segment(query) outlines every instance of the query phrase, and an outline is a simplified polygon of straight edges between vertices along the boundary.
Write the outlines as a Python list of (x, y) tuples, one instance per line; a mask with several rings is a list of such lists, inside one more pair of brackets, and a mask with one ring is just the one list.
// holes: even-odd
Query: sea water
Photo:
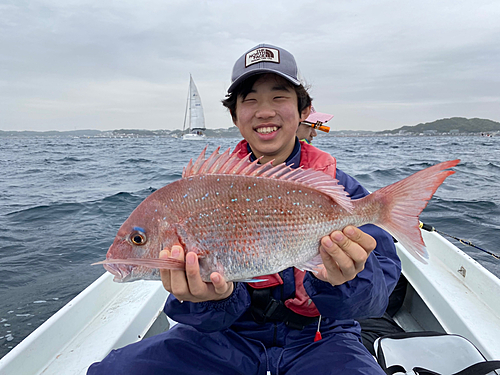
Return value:
[[(182, 168), (208, 144), (208, 153), (218, 146), (234, 148), (239, 139), (208, 139), (202, 143), (169, 138), (40, 138), (1, 138), (0, 161), (0, 358), (104, 272), (102, 267), (89, 264), (103, 259), (118, 229), (137, 205), (155, 190), (181, 177)], [(470, 241), (480, 247), (499, 253), (500, 233), (500, 137), (427, 136), (421, 137), (318, 137), (313, 144), (337, 157), (338, 168), (356, 178), (369, 190), (373, 191), (439, 162), (459, 158), (463, 161), (453, 169), (457, 172), (446, 179), (422, 214), (421, 220), (441, 231)], [(495, 275), (500, 276), (500, 261), (480, 251), (451, 240)]]

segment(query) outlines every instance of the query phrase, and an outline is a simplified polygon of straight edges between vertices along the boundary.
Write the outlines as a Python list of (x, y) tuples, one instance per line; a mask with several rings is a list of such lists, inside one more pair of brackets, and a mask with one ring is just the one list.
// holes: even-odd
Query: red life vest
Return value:
[[(313, 146), (301, 141), (301, 146), (300, 165), (306, 169), (312, 169), (321, 171), (335, 178), (336, 172), (336, 159), (329, 154), (320, 150)], [(308, 295), (304, 287), (303, 282), (306, 272), (298, 269), (294, 267), (295, 289), (295, 298), (291, 298), (285, 301), (285, 306), (296, 313), (302, 315), (309, 317), (315, 317), (321, 315)], [(283, 280), (278, 274), (264, 276), (268, 281), (256, 283), (249, 283), (248, 285), (256, 289), (271, 287), (283, 284)], [(238, 144), (233, 152), (238, 152), (237, 156), (242, 159), (249, 156), (247, 140), (241, 140)]]

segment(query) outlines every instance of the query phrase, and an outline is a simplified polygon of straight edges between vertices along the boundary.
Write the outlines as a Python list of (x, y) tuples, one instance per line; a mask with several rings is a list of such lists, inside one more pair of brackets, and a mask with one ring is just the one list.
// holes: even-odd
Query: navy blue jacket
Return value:
[[(339, 286), (333, 286), (316, 278), (308, 272), (304, 280), (305, 289), (322, 315), (321, 330), (330, 330), (360, 334), (360, 328), (355, 320), (382, 316), (386, 309), (389, 296), (395, 286), (400, 275), (401, 265), (396, 252), (392, 236), (377, 226), (369, 224), (359, 228), (376, 239), (378, 245), (368, 258), (364, 269), (354, 279)], [(231, 329), (247, 337), (261, 341), (266, 345), (283, 345), (278, 337), (286, 337), (291, 330), (281, 322), (256, 323), (249, 312), (250, 296), (244, 283), (236, 283), (233, 294), (222, 301), (210, 301), (197, 303), (187, 302), (182, 303), (170, 294), (164, 309), (167, 315), (175, 321), (189, 325), (202, 332), (211, 332)], [(284, 283), (273, 290), (273, 298), (284, 300), (294, 296), (295, 286), (293, 268), (288, 268), (280, 273)], [(354, 200), (369, 194), (356, 180), (337, 168), (336, 178)], [(317, 325), (313, 323), (305, 328), (313, 337)], [(285, 335), (280, 335), (281, 329)]]

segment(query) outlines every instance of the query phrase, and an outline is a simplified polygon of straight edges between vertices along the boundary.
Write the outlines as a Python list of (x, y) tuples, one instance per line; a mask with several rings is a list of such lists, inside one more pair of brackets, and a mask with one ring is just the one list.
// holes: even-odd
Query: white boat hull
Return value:
[(189, 134), (184, 134), (182, 138), (184, 140), (196, 140), (194, 141), (202, 140), (206, 140), (206, 138), (205, 134), (199, 135), (200, 134), (196, 134), (188, 133)]
[[(500, 280), (476, 261), (441, 236), (435, 232), (422, 231), (423, 238), (430, 255), (428, 264), (424, 265), (411, 256), (401, 245), (397, 245), (398, 253), (402, 262), (403, 273), (410, 283), (415, 294), (414, 298), (420, 298), (422, 302), (414, 302), (422, 306), (408, 306), (412, 301), (407, 301), (407, 306), (396, 315), (395, 320), (406, 330), (439, 330), (436, 321), (442, 328), (443, 332), (459, 334), (465, 337), (475, 344), (487, 359), (500, 359)], [(405, 310), (410, 312), (416, 325), (412, 328), (409, 324), (405, 327)], [(425, 312), (417, 311), (424, 306), (429, 316), (425, 316)]]
[[(83, 375), (91, 363), (101, 360), (112, 350), (164, 331), (175, 323), (166, 317), (162, 310), (168, 294), (159, 281), (141, 281), (125, 284), (113, 283), (111, 274), (107, 272), (54, 315), (0, 360), (0, 374), (18, 375), (31, 374), (50, 375), (54, 374)], [(414, 259), (400, 244), (396, 245), (402, 261), (403, 272), (409, 282), (409, 288), (402, 308), (394, 318), (405, 330), (433, 330), (462, 335), (474, 343), (489, 360), (500, 358), (500, 280), (455, 246), (438, 234), (421, 231), (430, 255), (429, 264), (425, 265)]]
[(168, 294), (159, 281), (142, 281), (125, 284), (114, 283), (112, 274), (106, 272), (32, 333), (0, 360), (0, 374), (17, 375), (54, 375), (58, 374), (71, 375), (85, 375), (90, 364), (100, 360), (113, 349), (141, 340), (155, 323), (162, 312)]

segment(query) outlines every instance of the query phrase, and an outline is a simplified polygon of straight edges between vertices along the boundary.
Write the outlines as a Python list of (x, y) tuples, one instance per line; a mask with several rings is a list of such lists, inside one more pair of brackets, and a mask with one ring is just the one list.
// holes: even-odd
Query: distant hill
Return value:
[(470, 119), (459, 117), (450, 118), (437, 120), (429, 123), (423, 123), (413, 126), (405, 126), (392, 130), (387, 130), (377, 133), (382, 134), (415, 133), (421, 133), (434, 131), (437, 133), (470, 133), (493, 132), (500, 132), (500, 123), (491, 120), (475, 118)]
[[(4, 131), (0, 130), (0, 137), (69, 137), (182, 137), (183, 132), (179, 129), (173, 130), (162, 129), (156, 130), (134, 129), (120, 129), (109, 131), (105, 131), (86, 129), (88, 130), (60, 131)], [(239, 130), (235, 125), (229, 128), (206, 129), (205, 133), (207, 137), (218, 138), (226, 138), (241, 137)]]
[[(491, 133), (500, 132), (500, 123), (491, 120), (475, 118), (471, 119), (457, 117), (452, 118), (442, 119), (427, 123), (423, 123), (413, 126), (405, 126), (392, 130), (387, 130), (379, 132), (369, 131), (351, 131), (347, 130), (339, 131), (332, 131), (328, 134), (320, 134), (320, 136), (378, 136), (384, 134), (396, 134), (445, 133), (455, 134), (462, 133)], [(156, 130), (134, 129), (120, 129), (109, 131), (90, 130), (58, 131), (46, 131), (42, 132), (30, 131), (4, 131), (0, 130), (0, 138), (3, 137), (171, 137), (178, 138), (182, 136), (182, 130), (178, 129), (174, 130), (162, 129)], [(236, 126), (229, 127), (231, 128), (206, 129), (205, 133), (208, 138), (240, 138), (241, 134)]]
[(53, 137), (59, 137), (63, 136), (78, 137), (96, 136), (102, 133), (101, 131), (97, 130), (93, 130), (89, 129), (89, 130), (60, 131), (46, 131), (42, 132), (34, 131), (4, 131), (0, 130), (0, 137), (36, 137), (40, 136)]

